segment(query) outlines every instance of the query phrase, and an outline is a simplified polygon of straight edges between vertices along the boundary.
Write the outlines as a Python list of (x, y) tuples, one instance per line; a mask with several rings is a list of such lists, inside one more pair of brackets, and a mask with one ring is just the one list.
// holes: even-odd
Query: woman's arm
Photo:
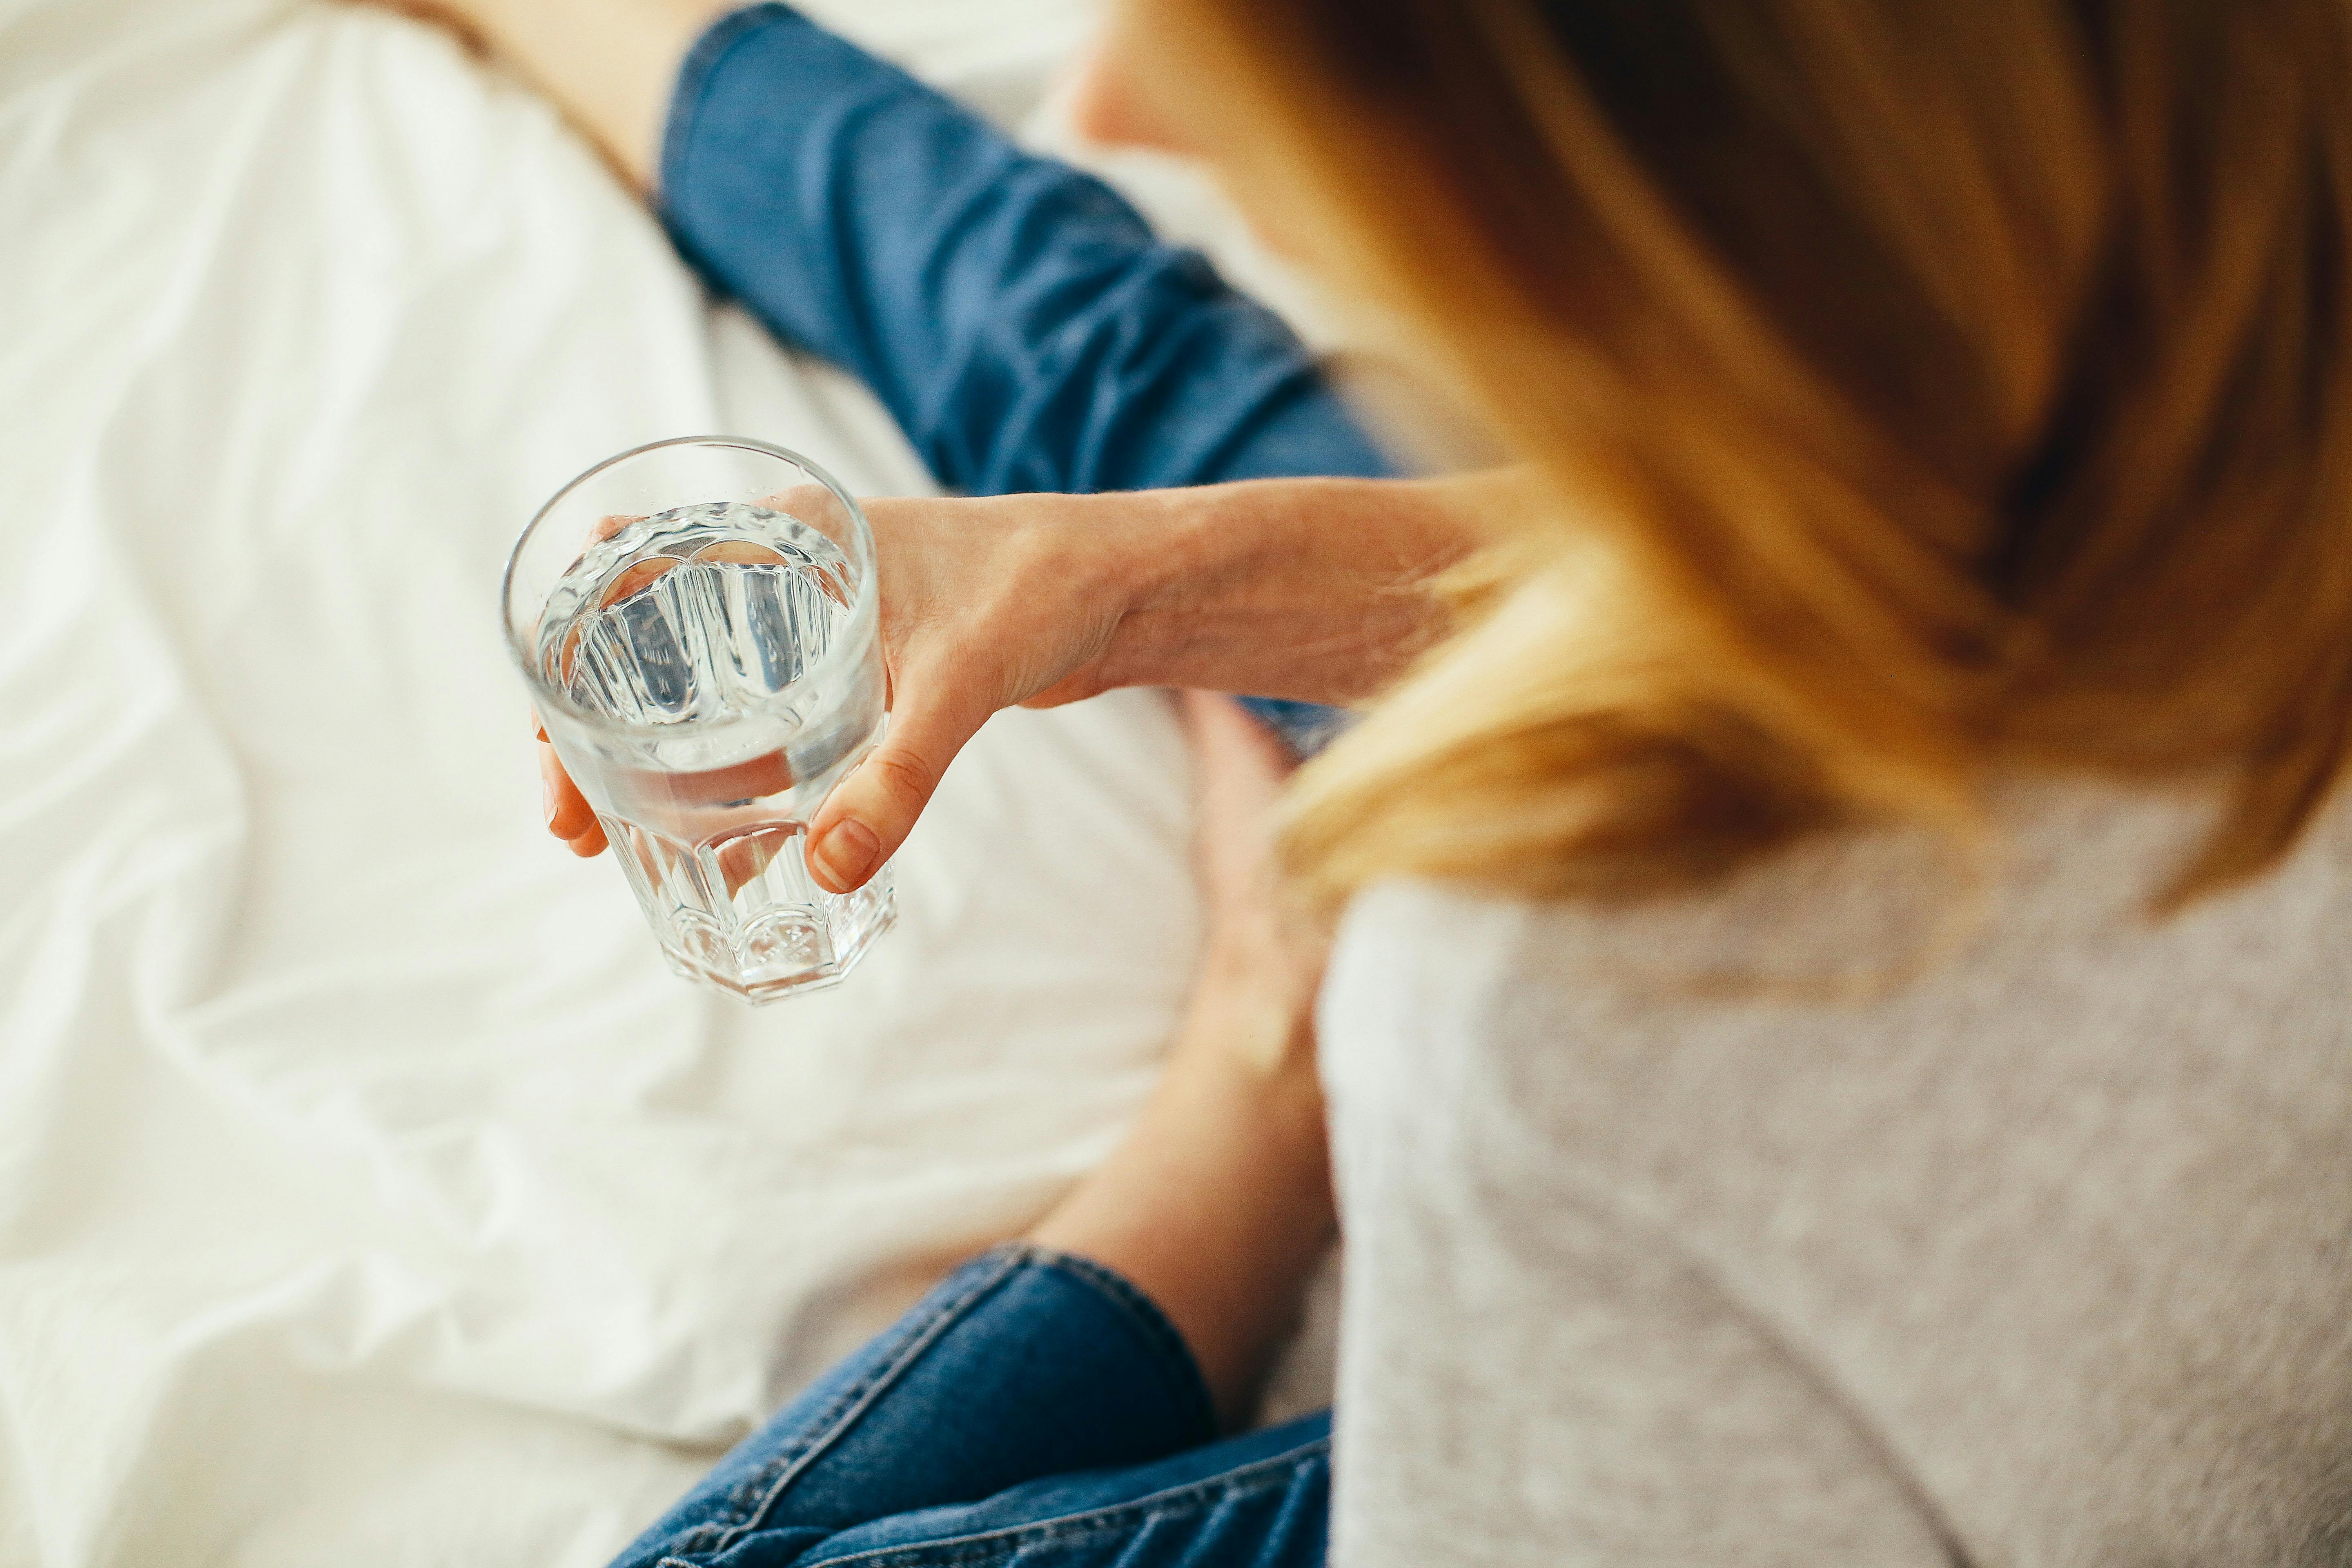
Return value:
[(1129, 685), (1264, 692), (1301, 701), (1344, 704), (1376, 693), (1445, 629), (1450, 616), (1432, 581), (1473, 548), (1482, 513), (1507, 494), (1511, 478), (1501, 474), (1425, 480), (1285, 479), (1088, 496), (869, 500), (881, 561), (885, 641), (894, 691), (894, 723), (904, 725), (940, 686), (971, 686), (979, 670), (1004, 668), (989, 707), (1056, 705)]
[[(955, 752), (991, 712), (1013, 702), (1066, 700), (1115, 685), (1160, 682), (1316, 700), (1362, 695), (1426, 640), (1426, 596), (1401, 590), (1461, 552), (1455, 517), (1413, 487), (1249, 487), (1184, 500), (1162, 494), (1076, 509), (1051, 492), (1144, 491), (1277, 475), (1379, 476), (1384, 463), (1278, 320), (1226, 287), (1198, 256), (1158, 245), (1134, 210), (1090, 176), (1021, 152), (967, 110), (778, 5), (717, 16), (708, 0), (445, 0), (448, 12), (549, 89), (633, 179), (661, 173), (659, 202), (683, 249), (782, 335), (843, 363), (872, 384), (946, 485), (974, 493), (1049, 492), (986, 510), (877, 502), (895, 714), (891, 738), (814, 824), (820, 876), (854, 886), (894, 852)], [(551, 826), (583, 853), (600, 849), (602, 834), (548, 752)], [(1312, 731), (1278, 704), (1255, 704), (1273, 723)], [(855, 825), (824, 856), (827, 829)]]
[[(1052, 706), (1131, 684), (1256, 691), (1316, 702), (1345, 701), (1375, 691), (1446, 628), (1447, 612), (1431, 580), (1473, 548), (1484, 512), (1510, 501), (1509, 474), (1430, 480), (1296, 479), (1087, 496), (869, 500), (877, 552), (883, 649), (891, 693), (891, 725), (874, 752), (835, 789), (811, 824), (811, 868), (836, 892), (861, 885), (902, 843), (960, 749), (995, 711), (1013, 705)], [(551, 826), (583, 854), (604, 847), (592, 813), (543, 747), (551, 794)]]
[(1273, 808), (1288, 763), (1277, 742), (1223, 699), (1188, 692), (1181, 710), (1192, 743), (1195, 785), (1195, 864), (1205, 924), (1203, 952), (1186, 1013), (1154, 1093), (1116, 1148), (1029, 1233), (1033, 1241), (1102, 1263), (1150, 1296), (1183, 1336), (1226, 1427), (1245, 1426), (1273, 1353), (1297, 1328), (1306, 1285), (1338, 1235), (1311, 1014), (1324, 959), (1320, 942), (1285, 918), (1269, 856)]
[(811, 868), (835, 891), (860, 886), (898, 848), (961, 745), (1000, 708), (1061, 704), (1119, 686), (1153, 685), (1248, 691), (1319, 702), (1345, 701), (1375, 691), (1444, 630), (1447, 613), (1431, 580), (1472, 548), (1481, 511), (1508, 493), (1508, 475), (1427, 481), (1280, 480), (1132, 494), (883, 503), (875, 509), (892, 720), (883, 742), (831, 795), (810, 825)]

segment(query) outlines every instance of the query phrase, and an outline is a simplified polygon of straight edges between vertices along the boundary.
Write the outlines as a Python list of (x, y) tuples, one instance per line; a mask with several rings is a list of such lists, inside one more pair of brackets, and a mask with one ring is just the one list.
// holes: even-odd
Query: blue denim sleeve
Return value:
[(1064, 164), (1024, 153), (975, 115), (778, 4), (730, 15), (702, 37), (681, 69), (663, 151), (659, 200), (667, 223), (687, 258), (782, 338), (847, 368), (873, 387), (945, 487), (966, 493), (1089, 492), (1297, 475), (1381, 476), (1390, 468), (1323, 381), (1307, 352), (1275, 316), (1227, 286), (1199, 254), (1157, 243), (1145, 221), (1107, 185)]

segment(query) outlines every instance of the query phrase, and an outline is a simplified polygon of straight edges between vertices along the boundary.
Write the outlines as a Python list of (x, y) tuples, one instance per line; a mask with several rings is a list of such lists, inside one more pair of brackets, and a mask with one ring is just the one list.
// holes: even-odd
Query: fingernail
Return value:
[(880, 843), (873, 832), (854, 819), (845, 819), (828, 831), (814, 847), (814, 857), (830, 882), (840, 890), (855, 889), (868, 875), (880, 857)]
[(559, 804), (558, 792), (553, 780), (543, 776), (543, 816), (551, 828), (557, 813)]

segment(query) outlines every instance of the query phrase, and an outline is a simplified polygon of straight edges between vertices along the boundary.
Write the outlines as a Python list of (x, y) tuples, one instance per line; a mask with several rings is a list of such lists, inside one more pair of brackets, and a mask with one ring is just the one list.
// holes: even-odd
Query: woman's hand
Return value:
[(1313, 1012), (1328, 954), (1328, 933), (1304, 918), (1283, 895), (1275, 849), (1275, 823), (1280, 793), (1296, 765), (1275, 734), (1226, 697), (1186, 690), (1178, 699), (1194, 769), (1193, 868), (1204, 920), (1202, 953), (1177, 1051), (1210, 1053), (1259, 1089), (1267, 1106), (1286, 1097), (1303, 1115), (1292, 1134), (1321, 1159), (1321, 1093), (1314, 1065)]
[[(841, 892), (864, 883), (910, 829), (948, 764), (985, 720), (1000, 709), (1029, 701), (1046, 706), (1103, 690), (1100, 665), (1135, 584), (1122, 580), (1120, 562), (1070, 515), (1066, 498), (1042, 497), (1006, 501), (875, 500), (864, 503), (876, 535), (884, 661), (893, 703), (888, 736), (835, 792), (811, 826), (811, 866), (820, 881)], [(541, 730), (541, 756), (550, 829), (583, 856), (603, 850), (605, 835)], [(792, 512), (790, 497), (770, 503)]]
[[(876, 539), (891, 721), (886, 739), (835, 790), (810, 824), (810, 867), (819, 882), (837, 893), (862, 885), (900, 846), (960, 749), (995, 711), (1013, 705), (1054, 706), (1128, 684), (1188, 687), (1345, 702), (1376, 690), (1442, 628), (1444, 616), (1426, 580), (1468, 549), (1484, 480), (1407, 482), (1315, 479), (1106, 495), (866, 501)], [(604, 833), (549, 747), (541, 744), (550, 828), (583, 855), (604, 848)]]

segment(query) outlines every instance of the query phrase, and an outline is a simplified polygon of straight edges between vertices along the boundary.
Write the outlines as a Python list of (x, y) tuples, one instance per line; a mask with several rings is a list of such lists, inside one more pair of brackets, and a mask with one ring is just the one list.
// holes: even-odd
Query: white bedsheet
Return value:
[[(646, 439), (710, 429), (751, 433), (819, 454), (858, 489), (907, 493), (928, 482), (877, 407), (837, 375), (789, 361), (739, 315), (712, 311), (655, 227), (542, 105), (413, 23), (297, 0), (0, 0), (0, 1566), (155, 1568), (600, 1563), (796, 1384), (894, 1311), (961, 1250), (1022, 1225), (1105, 1147), (1148, 1083), (1193, 945), (1181, 741), (1151, 693), (996, 721), (965, 757), (898, 865), (903, 921), (845, 988), (753, 1012), (669, 976), (610, 863), (574, 863), (543, 836), (520, 686), (498, 639), (494, 589), (506, 548), (538, 500), (586, 463)], [(1092, 0), (898, 0), (859, 7), (863, 34), (1010, 113), (1085, 29)]]

